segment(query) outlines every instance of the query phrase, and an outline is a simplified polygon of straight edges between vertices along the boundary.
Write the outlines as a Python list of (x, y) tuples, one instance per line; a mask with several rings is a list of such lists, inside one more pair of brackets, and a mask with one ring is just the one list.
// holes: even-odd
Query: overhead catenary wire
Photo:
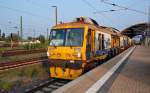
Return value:
[[(99, 10), (92, 5), (92, 4), (85, 0), (81, 0), (90, 7), (96, 12), (99, 12)], [(104, 18), (111, 22), (116, 24), (114, 21), (103, 13), (97, 13), (104, 17), (106, 17)]]
[(139, 10), (126, 7), (118, 5), (118, 4), (107, 2), (103, 0), (100, 1), (104, 3), (112, 6), (121, 8), (132, 11), (143, 14), (149, 15), (149, 13), (145, 12)]
[(104, 11), (92, 12), (96, 14), (96, 13), (100, 13), (109, 12), (113, 12), (125, 10), (127, 9), (119, 9), (115, 10), (113, 9), (111, 10)]
[[(6, 3), (0, 1), (0, 8), (6, 9), (17, 13), (21, 13), (22, 14), (20, 15), (25, 14), (29, 16), (31, 16), (35, 18), (38, 18), (38, 20), (43, 20), (41, 21), (49, 22), (47, 21), (51, 18), (48, 17), (33, 13), (34, 12), (29, 12), (25, 10), (20, 9), (11, 7), (9, 6), (5, 6), (8, 4), (4, 4)], [(17, 28), (13, 29), (11, 28), (15, 28), (14, 27), (10, 27), (11, 29), (8, 28), (10, 25), (7, 25), (3, 26), (5, 25), (0, 25), (1, 28), (3, 28), (4, 32), (8, 34), (7, 35), (11, 32), (13, 31), (14, 32), (16, 33), (17, 30), (14, 30)], [(31, 29), (30, 30), (31, 27), (23, 27), (25, 29), (29, 29), (31, 32)], [(39, 28), (41, 29), (45, 27), (41, 27), (37, 26), (37, 27), (35, 27), (36, 28), (38, 27)], [(17, 25), (19, 24), (15, 24)], [(9, 30), (13, 30), (11, 31)], [(16, 27), (17, 27), (18, 26), (16, 26)], [(33, 27), (32, 28), (35, 28)], [(18, 27), (18, 29), (19, 29), (19, 28)], [(7, 30), (7, 31), (6, 32), (6, 30)], [(29, 32), (28, 31), (28, 33), (29, 33)]]
[(37, 0), (36, 2), (32, 0), (25, 0), (26, 2), (31, 4), (39, 8), (43, 8), (44, 7), (40, 5), (42, 4), (37, 3)]
[(13, 11), (26, 14), (31, 16), (38, 17), (39, 19), (39, 17), (45, 20), (48, 20), (50, 18), (39, 15), (26, 11), (18, 9), (12, 8), (6, 6), (0, 5), (1, 8), (3, 8)]
[(85, 0), (82, 0), (82, 1), (94, 10), (98, 11), (99, 10), (95, 8), (92, 4)]

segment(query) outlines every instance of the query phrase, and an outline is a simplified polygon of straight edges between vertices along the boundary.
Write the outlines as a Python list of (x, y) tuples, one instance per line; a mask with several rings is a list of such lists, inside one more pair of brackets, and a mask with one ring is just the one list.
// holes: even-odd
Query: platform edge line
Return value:
[(129, 56), (133, 51), (135, 48), (134, 46), (120, 61), (114, 66), (102, 77), (94, 84), (91, 86), (92, 87), (88, 89), (85, 93), (96, 93), (106, 82), (115, 72), (120, 66)]

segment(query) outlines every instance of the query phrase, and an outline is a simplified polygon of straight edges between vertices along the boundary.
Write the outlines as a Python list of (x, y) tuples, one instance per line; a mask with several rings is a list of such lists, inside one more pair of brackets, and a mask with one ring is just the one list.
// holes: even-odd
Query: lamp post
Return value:
[(57, 6), (53, 6), (51, 7), (55, 8), (55, 23), (57, 26), (57, 17), (58, 19), (57, 10)]

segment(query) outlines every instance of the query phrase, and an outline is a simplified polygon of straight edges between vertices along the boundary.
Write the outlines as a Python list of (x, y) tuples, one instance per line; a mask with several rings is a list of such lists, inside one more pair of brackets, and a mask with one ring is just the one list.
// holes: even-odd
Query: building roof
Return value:
[(148, 27), (148, 24), (146, 23), (138, 23), (140, 24), (136, 24), (129, 27), (123, 30), (121, 33), (128, 36), (132, 38), (133, 37), (137, 35), (144, 35), (144, 34)]

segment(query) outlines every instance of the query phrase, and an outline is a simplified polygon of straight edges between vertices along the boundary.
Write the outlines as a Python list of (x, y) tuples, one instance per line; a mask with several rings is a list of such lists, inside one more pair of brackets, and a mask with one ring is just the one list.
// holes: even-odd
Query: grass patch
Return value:
[(4, 51), (17, 49), (25, 49), (22, 47), (12, 47), (14, 48), (8, 47), (0, 47), (0, 53)]
[(9, 90), (10, 90), (13, 85), (13, 83), (11, 83), (4, 81), (0, 80), (0, 89)]
[(36, 49), (45, 48), (46, 49), (47, 48), (47, 44), (46, 43), (44, 44), (38, 43), (40, 44), (36, 43), (38, 44), (28, 44), (21, 46), (25, 49), (28, 50)]
[(49, 70), (48, 65), (46, 69), (45, 66), (42, 65), (44, 64), (34, 64), (32, 65), (23, 67), (10, 70), (6, 71), (0, 72), (0, 89), (3, 89), (7, 91), (11, 89), (14, 85), (18, 85), (19, 84), (21, 86), (25, 86), (30, 84), (34, 81), (36, 80), (40, 80), (44, 79), (49, 78), (49, 73), (47, 72), (48, 68)]

